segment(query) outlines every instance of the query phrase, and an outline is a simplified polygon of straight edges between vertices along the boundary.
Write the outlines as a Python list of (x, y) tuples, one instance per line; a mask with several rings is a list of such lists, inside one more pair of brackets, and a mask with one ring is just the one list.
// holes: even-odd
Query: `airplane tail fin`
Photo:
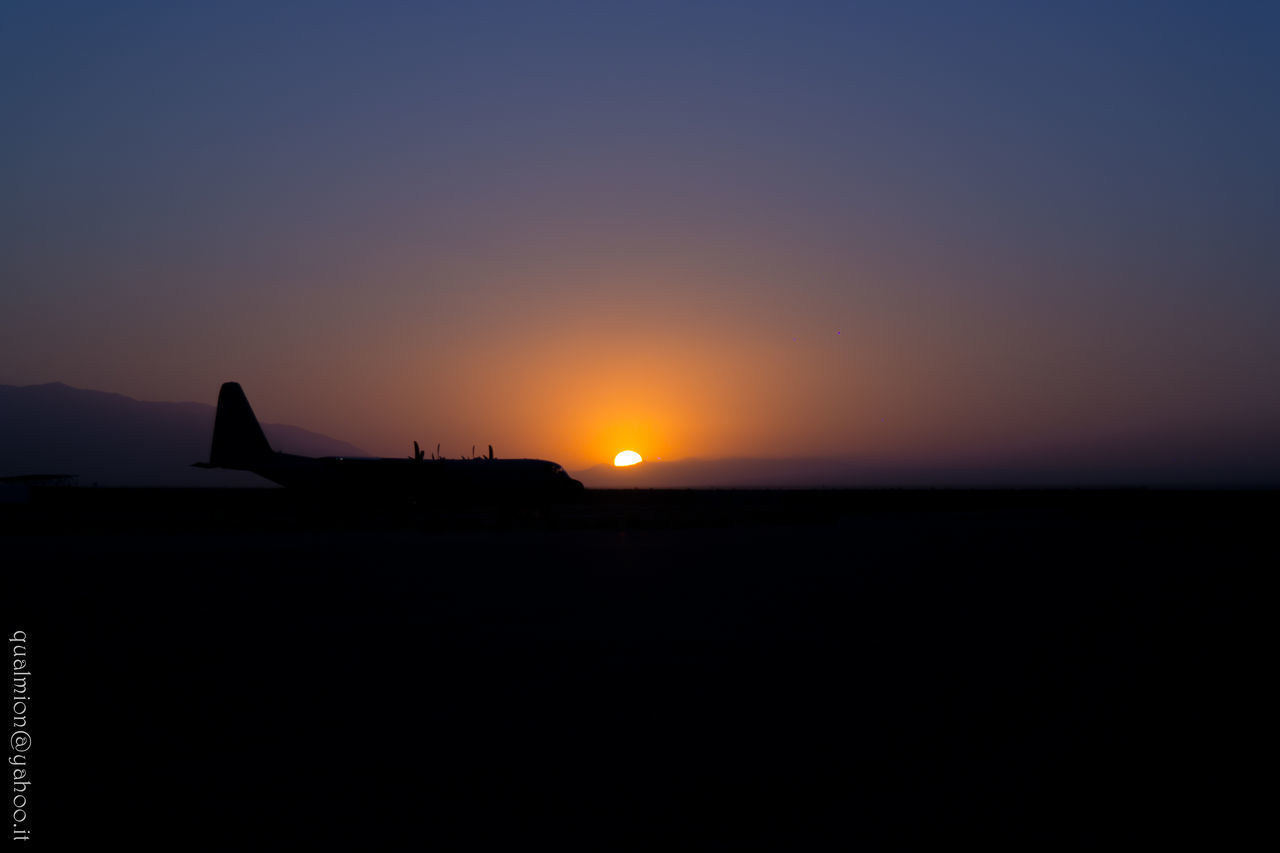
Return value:
[(251, 469), (254, 464), (272, 452), (267, 440), (240, 385), (234, 382), (227, 382), (222, 385), (219, 393), (213, 437), (208, 466), (237, 469)]

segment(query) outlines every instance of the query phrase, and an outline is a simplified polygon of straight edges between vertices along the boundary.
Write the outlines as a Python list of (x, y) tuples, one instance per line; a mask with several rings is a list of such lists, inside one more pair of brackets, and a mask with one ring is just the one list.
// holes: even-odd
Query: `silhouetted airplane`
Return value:
[(288, 488), (339, 490), (350, 494), (408, 497), (500, 496), (571, 496), (582, 492), (585, 488), (556, 463), (537, 459), (494, 459), (491, 446), (488, 457), (465, 459), (424, 458), (415, 441), (415, 457), (404, 458), (307, 457), (272, 451), (239, 383), (227, 382), (220, 389), (209, 461), (195, 463), (196, 467), (247, 470)]

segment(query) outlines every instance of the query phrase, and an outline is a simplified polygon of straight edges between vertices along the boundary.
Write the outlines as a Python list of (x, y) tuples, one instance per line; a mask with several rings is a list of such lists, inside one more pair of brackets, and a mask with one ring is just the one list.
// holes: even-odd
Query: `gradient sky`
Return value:
[(58, 381), (148, 399), (213, 401), (222, 380), (241, 381), (263, 421), (295, 423), (388, 455), (405, 455), (414, 439), (458, 456), (474, 444), (585, 468), (630, 447), (649, 457), (832, 456), (918, 464), (1033, 458), (1062, 448), (1171, 446), (1178, 453), (1275, 452), (1280, 420), (1280, 4), (1273, 2), (849, 2), (99, 3), (41, 1), (0, 5), (0, 384)]

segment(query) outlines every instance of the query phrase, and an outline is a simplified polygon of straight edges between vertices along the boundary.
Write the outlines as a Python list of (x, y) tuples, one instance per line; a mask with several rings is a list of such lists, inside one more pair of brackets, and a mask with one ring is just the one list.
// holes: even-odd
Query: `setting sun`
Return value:
[(614, 461), (615, 467), (624, 467), (634, 465), (642, 461), (642, 457), (636, 452), (630, 450), (626, 450), (617, 454)]

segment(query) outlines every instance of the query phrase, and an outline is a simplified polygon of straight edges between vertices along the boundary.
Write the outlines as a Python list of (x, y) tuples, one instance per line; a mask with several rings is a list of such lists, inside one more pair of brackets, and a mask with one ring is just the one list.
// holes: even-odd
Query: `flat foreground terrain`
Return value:
[(590, 492), (580, 504), (548, 507), (386, 507), (301, 501), (281, 491), (122, 491), (84, 489), (37, 492), (29, 505), (0, 505), (5, 571), (31, 660), (29, 829), (39, 842), (72, 836), (161, 848), (393, 843), (438, 849), (544, 841), (603, 850), (664, 845), (806, 847), (849, 840), (895, 845), (963, 838), (1111, 843), (1242, 834), (1268, 802), (1249, 777), (1262, 762), (1259, 702), (1272, 675), (1258, 613), (1279, 557), (1276, 492), (858, 492)]

